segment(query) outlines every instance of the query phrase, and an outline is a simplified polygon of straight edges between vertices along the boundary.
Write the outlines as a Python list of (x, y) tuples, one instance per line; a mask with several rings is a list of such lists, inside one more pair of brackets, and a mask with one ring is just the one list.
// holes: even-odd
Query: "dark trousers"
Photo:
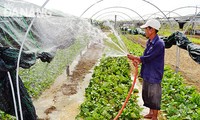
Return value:
[(148, 108), (156, 110), (160, 110), (161, 102), (161, 96), (162, 92), (161, 83), (150, 83), (144, 80), (143, 79), (142, 93), (142, 97), (144, 102), (144, 106), (148, 107)]

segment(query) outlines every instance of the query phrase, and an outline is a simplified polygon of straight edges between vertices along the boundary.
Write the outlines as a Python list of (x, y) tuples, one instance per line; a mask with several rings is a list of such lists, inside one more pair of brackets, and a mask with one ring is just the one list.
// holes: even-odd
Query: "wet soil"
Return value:
[[(77, 115), (79, 112), (79, 108), (80, 104), (84, 101), (84, 95), (85, 89), (88, 85), (92, 74), (92, 70), (95, 65), (98, 61), (102, 54), (103, 47), (99, 43), (95, 43), (91, 45), (85, 51), (85, 53), (82, 52), (80, 56), (72, 63), (70, 67), (71, 71), (64, 71), (63, 74), (58, 77), (50, 88), (43, 92), (39, 99), (35, 100), (34, 103), (38, 117), (42, 120), (74, 120)], [(71, 73), (68, 77), (66, 73)]]

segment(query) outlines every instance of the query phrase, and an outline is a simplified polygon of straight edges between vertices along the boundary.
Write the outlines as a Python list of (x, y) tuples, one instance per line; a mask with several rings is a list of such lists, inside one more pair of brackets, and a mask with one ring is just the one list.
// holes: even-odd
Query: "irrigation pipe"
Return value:
[(115, 118), (113, 119), (116, 120), (117, 120), (121, 114), (126, 105), (126, 104), (128, 101), (134, 88), (136, 81), (136, 80), (138, 73), (138, 65), (135, 65), (135, 69), (134, 78), (133, 82), (128, 94), (124, 103), (122, 107)]
[(13, 102), (15, 111), (16, 119), (19, 120), (17, 109), (16, 101), (14, 89), (11, 76), (10, 73), (11, 72), (7, 72), (10, 84), (13, 98)]
[[(16, 76), (16, 80), (17, 92), (18, 102), (19, 106), (20, 116), (21, 120), (23, 120), (23, 116), (22, 112), (21, 101), (19, 87), (19, 81), (18, 77), (19, 71), (19, 66), (21, 55), (21, 54), (23, 47), (24, 44), (28, 34), (33, 24), (33, 23), (35, 20), (37, 16), (35, 16), (31, 22), (27, 30), (22, 42), (19, 52), (17, 64)], [(46, 2), (39, 8), (41, 9), (50, 1), (48, 0), (44, 1)]]

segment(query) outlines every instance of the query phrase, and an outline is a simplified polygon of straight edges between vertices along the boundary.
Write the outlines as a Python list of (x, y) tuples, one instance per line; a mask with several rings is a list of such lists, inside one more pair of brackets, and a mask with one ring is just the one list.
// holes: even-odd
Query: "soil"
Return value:
[[(196, 88), (200, 93), (200, 65), (192, 59), (189, 55), (188, 51), (181, 49), (180, 50), (180, 62), (179, 69), (178, 69), (182, 75), (185, 79), (186, 84), (191, 85), (195, 87), (196, 87)], [(166, 49), (165, 62), (165, 64), (168, 64), (172, 66), (172, 68), (176, 69), (176, 52), (177, 48), (176, 46), (172, 46), (170, 49)]]
[[(85, 53), (81, 53), (81, 55), (72, 63), (70, 67), (71, 71), (69, 72), (67, 67), (67, 70), (63, 72), (63, 74), (58, 77), (50, 88), (43, 92), (39, 99), (37, 99), (34, 103), (35, 109), (36, 107), (37, 114), (40, 120), (74, 120), (76, 116), (77, 116), (79, 112), (79, 108), (80, 104), (84, 101), (84, 95), (85, 89), (88, 85), (89, 84), (89, 80), (91, 77), (91, 71), (95, 65), (98, 61), (102, 54), (103, 47), (99, 44), (95, 43), (90, 45), (87, 49)], [(68, 76), (67, 77), (67, 73), (72, 73)]]

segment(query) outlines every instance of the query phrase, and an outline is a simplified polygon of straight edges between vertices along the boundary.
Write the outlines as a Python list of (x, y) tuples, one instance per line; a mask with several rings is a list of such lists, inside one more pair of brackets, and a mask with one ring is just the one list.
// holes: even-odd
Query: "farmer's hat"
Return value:
[(159, 29), (161, 26), (159, 21), (155, 19), (151, 19), (147, 21), (144, 25), (140, 26), (140, 28), (152, 27), (153, 28), (157, 30), (159, 30)]

